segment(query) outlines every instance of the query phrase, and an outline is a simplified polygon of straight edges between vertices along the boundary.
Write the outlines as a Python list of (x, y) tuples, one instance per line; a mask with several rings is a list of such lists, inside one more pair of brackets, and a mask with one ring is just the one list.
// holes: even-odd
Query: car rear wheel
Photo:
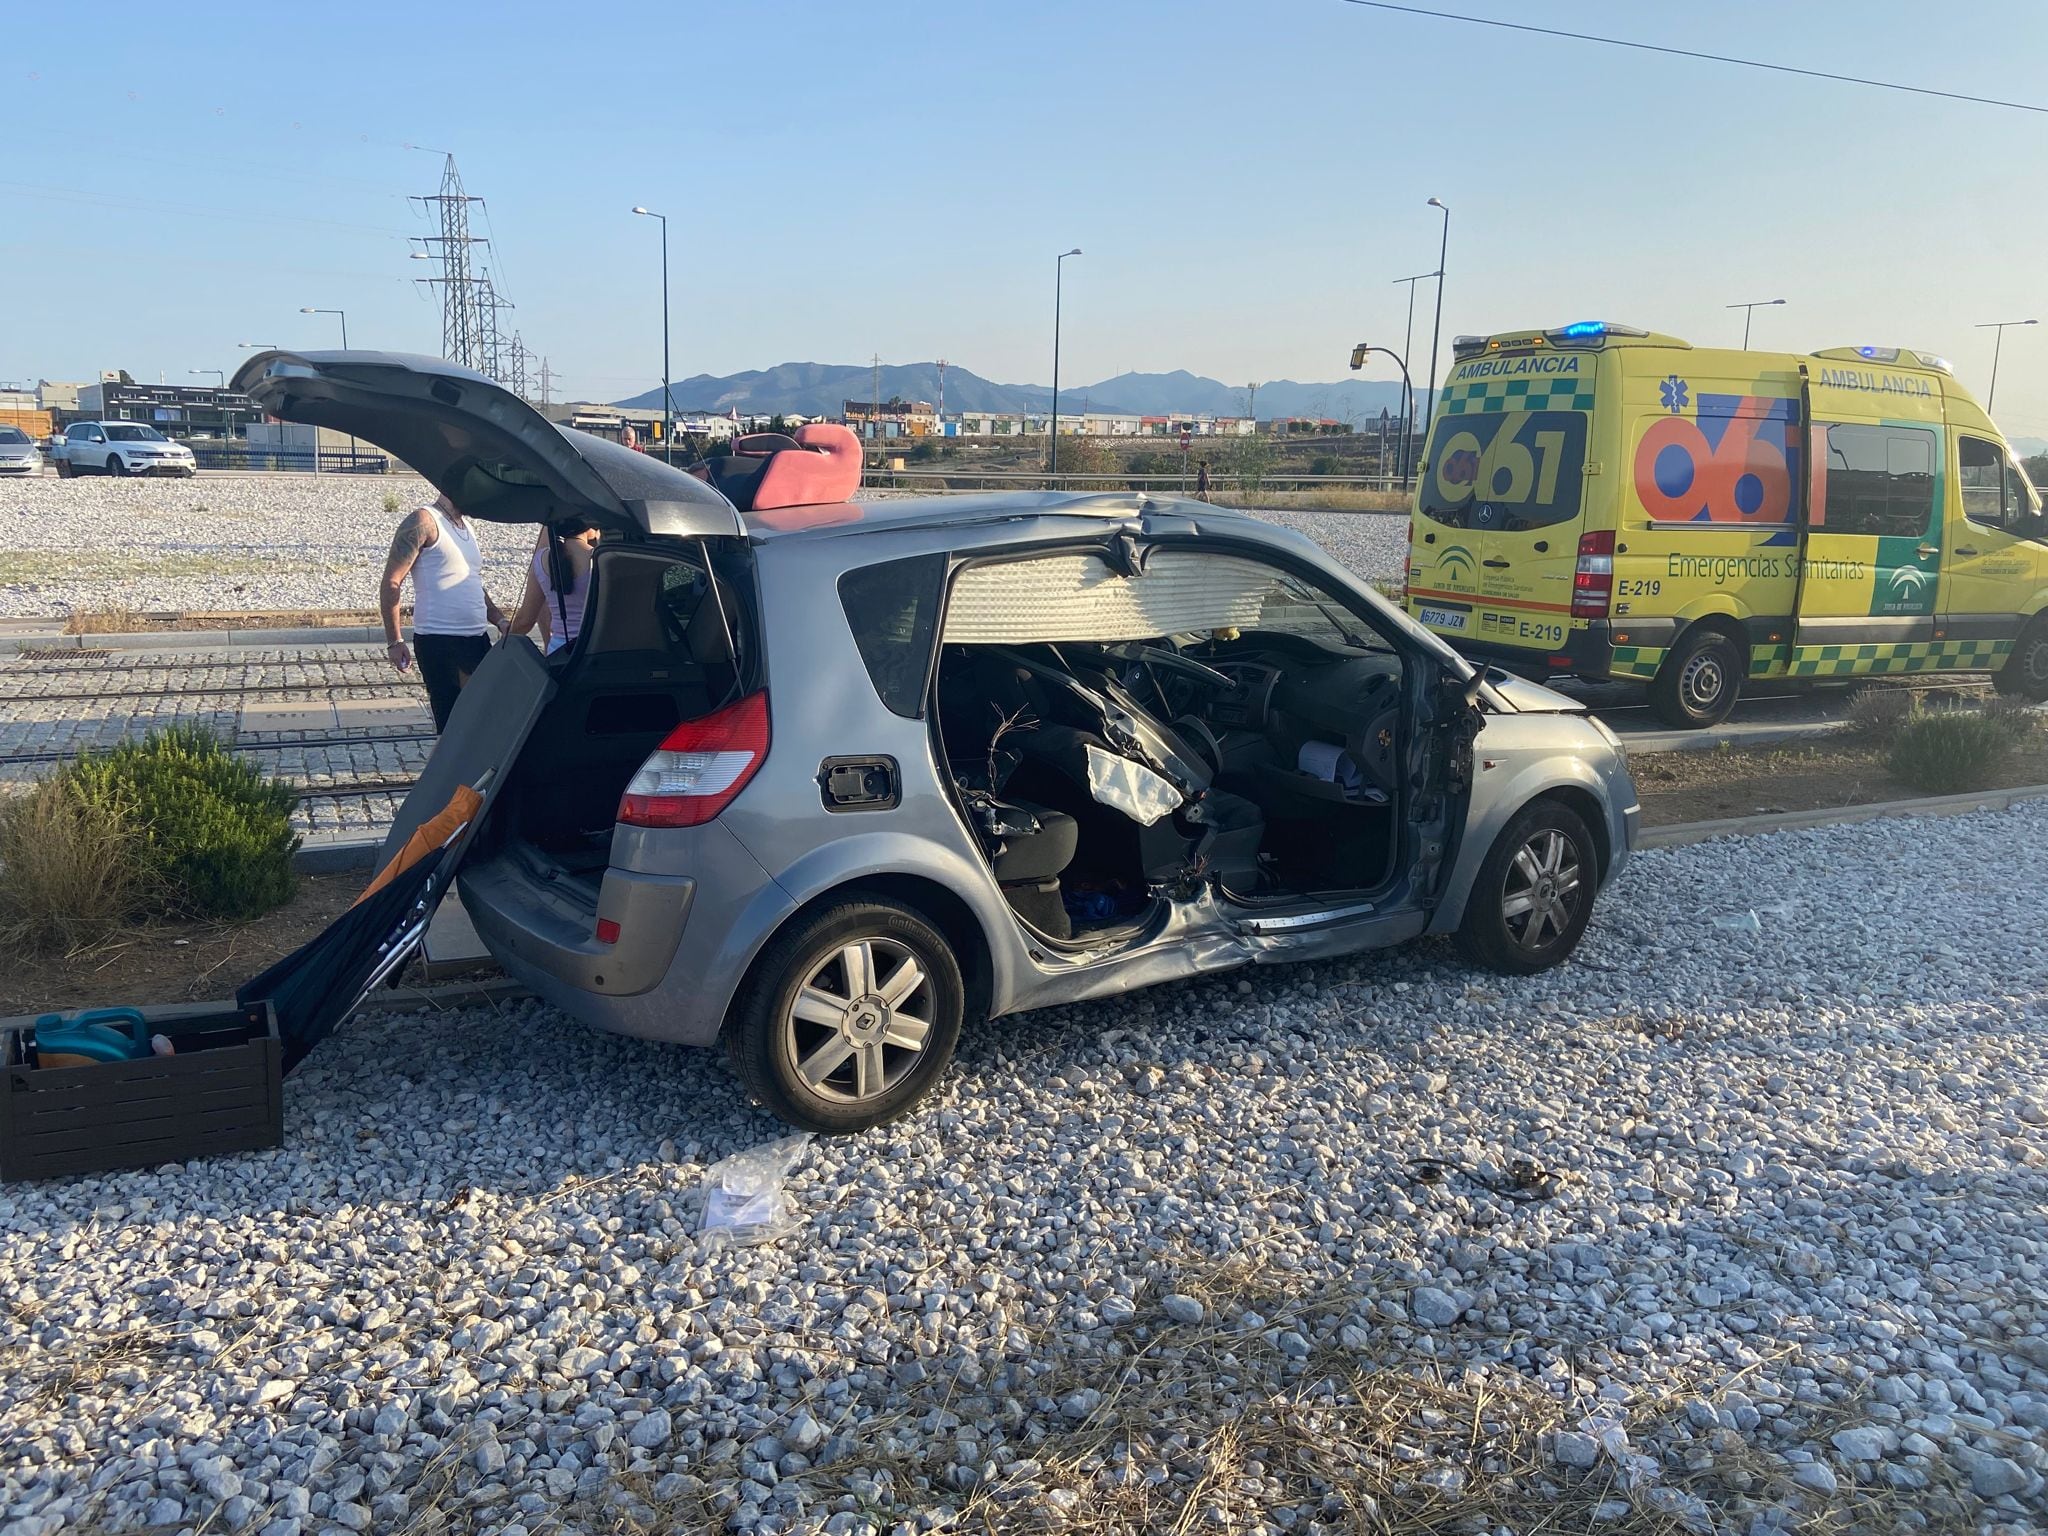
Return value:
[(2048, 701), (2048, 616), (2038, 616), (2022, 634), (2013, 652), (1992, 679), (1998, 693), (2021, 697), (2036, 702)]
[(106, 462), (106, 467), (108, 474), (116, 476), (126, 476), (130, 472), (124, 459), (117, 454), (109, 456)]
[(1655, 714), (1666, 724), (1677, 729), (1707, 728), (1725, 719), (1737, 702), (1747, 665), (1744, 651), (1733, 638), (1719, 629), (1693, 627), (1665, 659), (1649, 689), (1649, 701)]
[(1536, 800), (1519, 812), (1489, 850), (1474, 884), (1456, 940), (1462, 952), (1473, 962), (1510, 974), (1529, 974), (1559, 964), (1575, 950), (1589, 922), (1598, 882), (1598, 850), (1584, 820), (1555, 800)]
[(808, 916), (774, 939), (759, 959), (726, 1025), (724, 1037), (734, 1069), (761, 1103), (798, 1128), (828, 1134), (858, 1131), (895, 1119), (917, 1104), (943, 1072), (956, 1046), (963, 1018), (964, 990), (959, 966), (946, 939), (920, 912), (898, 902), (873, 897), (835, 905)]

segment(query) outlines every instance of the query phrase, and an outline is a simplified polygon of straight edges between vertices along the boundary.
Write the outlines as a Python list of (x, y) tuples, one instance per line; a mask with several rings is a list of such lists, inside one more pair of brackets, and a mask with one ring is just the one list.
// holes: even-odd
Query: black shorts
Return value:
[(459, 636), (414, 634), (412, 646), (422, 681), (427, 691), (437, 734), (444, 729), (459, 692), (492, 646), (489, 634)]

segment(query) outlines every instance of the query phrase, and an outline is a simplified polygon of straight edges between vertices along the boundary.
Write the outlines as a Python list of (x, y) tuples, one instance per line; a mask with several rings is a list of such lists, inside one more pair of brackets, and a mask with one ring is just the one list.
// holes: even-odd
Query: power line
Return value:
[(1571, 31), (1394, 3), (1390, 0), (1343, 0), (1353, 6), (1652, 53), (1896, 91), (2006, 109), (2048, 115), (2048, 106), (2012, 101), (1738, 57), (1614, 37)]

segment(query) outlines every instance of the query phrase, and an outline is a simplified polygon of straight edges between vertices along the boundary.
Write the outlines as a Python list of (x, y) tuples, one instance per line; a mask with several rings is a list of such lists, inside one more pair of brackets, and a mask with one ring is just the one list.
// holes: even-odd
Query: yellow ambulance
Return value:
[(2001, 690), (2048, 700), (2048, 527), (2038, 495), (1993, 423), (1939, 357), (1897, 348), (1859, 345), (1800, 355), (1707, 349), (1624, 325), (1587, 321), (1554, 329), (1459, 339), (1433, 421), (1409, 528), (1408, 611), (1471, 658), (1530, 675), (1644, 680), (1657, 713), (1675, 727), (1709, 726), (1728, 715), (1746, 679), (1831, 679), (1937, 671), (1990, 673)]

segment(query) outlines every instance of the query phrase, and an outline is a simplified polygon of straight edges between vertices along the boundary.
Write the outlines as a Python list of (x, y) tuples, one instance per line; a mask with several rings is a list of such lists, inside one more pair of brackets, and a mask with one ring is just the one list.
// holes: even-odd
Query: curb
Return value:
[(322, 874), (367, 871), (373, 868), (385, 840), (382, 833), (368, 836), (352, 832), (313, 832), (305, 835), (293, 857), (293, 869), (299, 873)]
[(17, 635), (0, 638), (0, 655), (11, 655), (23, 650), (177, 651), (288, 646), (326, 646), (382, 644), (382, 630), (374, 625), (272, 629), (168, 631), (98, 634)]
[(1740, 750), (1832, 735), (1844, 729), (1848, 722), (1836, 720), (1806, 722), (1793, 722), (1730, 735), (1720, 734), (1720, 726), (1699, 731), (1660, 731), (1631, 734), (1617, 733), (1630, 756), (1729, 749)]
[(1762, 814), (1648, 828), (1639, 835), (1636, 850), (1689, 846), (1718, 838), (1761, 835), (1774, 832), (1866, 822), (1903, 817), (1942, 817), (1988, 810), (2003, 810), (2034, 799), (2048, 798), (2048, 783), (2000, 790), (1900, 800), (1796, 812)]

